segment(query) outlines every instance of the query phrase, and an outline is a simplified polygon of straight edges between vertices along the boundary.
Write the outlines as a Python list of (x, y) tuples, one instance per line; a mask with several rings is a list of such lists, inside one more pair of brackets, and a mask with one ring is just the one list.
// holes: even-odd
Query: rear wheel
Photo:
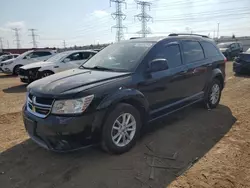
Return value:
[(209, 109), (216, 108), (220, 101), (222, 88), (222, 84), (218, 79), (214, 79), (211, 83), (207, 92), (205, 96), (205, 107)]
[(19, 73), (20, 66), (21, 67), (23, 66), (21, 65), (16, 65), (13, 70), (13, 75), (18, 75)]
[(122, 104), (118, 104), (108, 116), (103, 127), (102, 138), (102, 145), (103, 149), (111, 153), (118, 154), (120, 154), (129, 151), (135, 144), (140, 132), (141, 124), (140, 114), (137, 109), (130, 105), (125, 103), (120, 103)]
[(41, 78), (43, 78), (51, 75), (55, 73), (52, 71), (43, 71), (41, 74)]

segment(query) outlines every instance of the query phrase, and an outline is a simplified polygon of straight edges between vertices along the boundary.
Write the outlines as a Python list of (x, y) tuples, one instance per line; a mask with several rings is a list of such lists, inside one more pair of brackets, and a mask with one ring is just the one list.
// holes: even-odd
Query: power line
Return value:
[(147, 27), (147, 22), (148, 22), (153, 19), (152, 18), (151, 16), (147, 14), (148, 13), (146, 11), (148, 6), (149, 10), (150, 10), (151, 3), (150, 2), (142, 1), (136, 1), (137, 5), (137, 6), (141, 6), (141, 13), (134, 16), (140, 21), (141, 21), (141, 31), (137, 32), (143, 35), (142, 36), (142, 37), (146, 37), (150, 32)]
[(33, 48), (37, 48), (37, 45), (36, 36), (39, 36), (35, 34), (36, 29), (29, 29), (29, 30), (31, 33), (31, 35), (28, 35), (32, 37)]
[(116, 25), (111, 28), (116, 28), (116, 41), (122, 41), (120, 40), (124, 39), (124, 36), (123, 29), (127, 27), (123, 26), (122, 21), (126, 19), (126, 15), (122, 12), (122, 4), (125, 4), (126, 7), (126, 3), (125, 0), (110, 0), (110, 7), (112, 2), (114, 2), (116, 5), (116, 12), (112, 13), (111, 15), (114, 20), (116, 20)]
[(16, 43), (18, 49), (21, 48), (20, 39), (19, 34), (19, 30), (21, 29), (17, 28), (14, 28), (12, 29), (15, 33), (15, 38), (17, 39), (14, 40)]

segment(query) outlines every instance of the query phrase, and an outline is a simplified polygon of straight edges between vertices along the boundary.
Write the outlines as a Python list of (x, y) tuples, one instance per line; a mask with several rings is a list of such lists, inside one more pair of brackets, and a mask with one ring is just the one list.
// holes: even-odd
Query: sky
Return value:
[[(18, 28), (20, 37), (21, 47), (32, 47), (32, 39), (30, 29), (35, 29), (37, 43), (39, 47), (63, 47), (64, 39), (67, 47), (76, 45), (80, 46), (92, 44), (115, 42), (116, 29), (111, 29), (112, 26), (116, 25), (116, 21), (111, 17), (111, 13), (115, 12), (115, 3), (110, 4), (109, 0), (93, 0), (89, 1), (85, 0), (44, 0), (40, 1), (36, 0), (0, 0), (1, 9), (0, 14), (0, 36), (2, 40), (4, 48), (16, 48), (14, 28)], [(233, 33), (237, 36), (250, 36), (250, 0), (156, 0), (151, 0), (151, 8), (146, 11), (153, 19), (147, 23), (148, 30), (152, 33), (147, 36), (163, 36), (175, 32), (196, 33), (208, 35), (212, 37), (217, 35), (218, 22), (219, 24), (219, 36), (232, 36)], [(128, 6), (123, 5), (122, 9), (127, 18), (123, 21), (123, 25), (127, 27), (124, 31), (124, 38), (128, 39), (131, 37), (140, 36), (137, 32), (141, 30), (141, 23), (134, 16), (140, 13), (141, 9), (136, 4), (135, 0), (124, 0)]]

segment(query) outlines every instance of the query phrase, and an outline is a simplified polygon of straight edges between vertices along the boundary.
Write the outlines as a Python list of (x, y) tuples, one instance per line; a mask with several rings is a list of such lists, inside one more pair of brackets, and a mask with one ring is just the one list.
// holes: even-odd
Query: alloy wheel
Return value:
[(112, 140), (115, 145), (119, 147), (123, 147), (129, 144), (134, 137), (136, 132), (136, 121), (133, 115), (129, 113), (123, 113), (116, 119), (112, 127), (111, 134)]
[(210, 100), (212, 104), (216, 104), (218, 102), (220, 95), (220, 87), (216, 82), (212, 87), (211, 91)]

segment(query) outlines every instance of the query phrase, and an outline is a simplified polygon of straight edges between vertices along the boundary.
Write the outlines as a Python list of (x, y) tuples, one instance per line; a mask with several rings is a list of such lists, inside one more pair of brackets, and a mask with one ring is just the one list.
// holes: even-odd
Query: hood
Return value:
[(28, 86), (28, 91), (34, 94), (41, 95), (48, 95), (56, 97), (57, 96), (67, 92), (71, 90), (74, 90), (81, 87), (81, 91), (83, 91), (102, 84), (113, 81), (118, 81), (119, 79), (117, 78), (122, 78), (127, 76), (131, 74), (130, 73), (118, 72), (98, 71), (94, 70), (82, 69), (77, 68), (79, 69), (73, 69), (55, 74), (45, 78), (36, 81), (32, 83)]
[(40, 62), (32, 63), (21, 67), (21, 68), (26, 70), (29, 69), (40, 67), (44, 67), (49, 66), (55, 64), (53, 62), (41, 61)]
[(0, 63), (6, 63), (14, 61), (16, 59), (11, 59), (3, 61)]
[(220, 48), (218, 49), (222, 52), (224, 52), (229, 49), (227, 48)]

